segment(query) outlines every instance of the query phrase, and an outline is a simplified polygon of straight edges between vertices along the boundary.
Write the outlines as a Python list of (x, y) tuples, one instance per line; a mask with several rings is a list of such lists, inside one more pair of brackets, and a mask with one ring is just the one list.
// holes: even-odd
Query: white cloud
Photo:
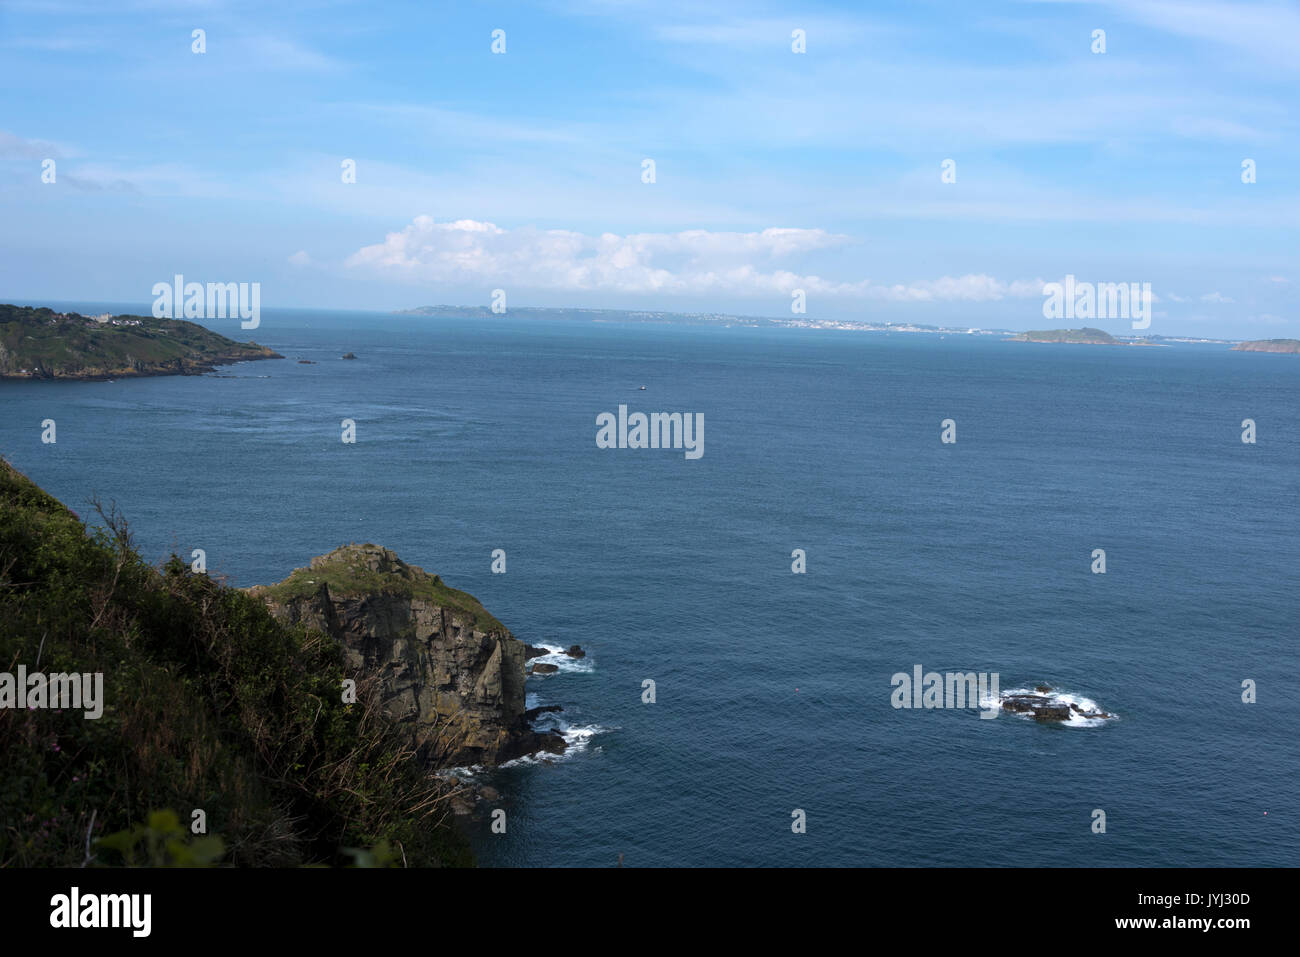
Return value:
[(288, 257), (288, 262), (293, 265), (298, 266), (305, 266), (310, 265), (312, 261), (310, 255), (304, 250), (299, 250)]
[(628, 294), (694, 294), (721, 293), (738, 296), (760, 296), (803, 289), (806, 293), (899, 302), (988, 301), (1041, 296), (1042, 280), (1003, 281), (983, 274), (887, 285), (874, 284), (872, 280), (838, 281), (779, 267), (777, 261), (850, 243), (850, 238), (818, 229), (770, 228), (755, 232), (713, 232), (705, 230), (659, 233), (589, 235), (567, 230), (503, 229), (491, 223), (471, 220), (438, 223), (429, 216), (419, 216), (404, 229), (388, 234), (383, 242), (363, 247), (346, 259), (346, 265), (359, 272), (416, 282), (450, 283), (471, 282), (538, 290), (601, 291)]
[(341, 61), (291, 40), (264, 35), (243, 38), (240, 44), (245, 62), (256, 68), (295, 71), (330, 71), (339, 69), (345, 66)]
[(1204, 294), (1200, 297), (1200, 301), (1204, 302), (1225, 304), (1235, 302), (1232, 298), (1224, 296), (1218, 291), (1208, 293)]

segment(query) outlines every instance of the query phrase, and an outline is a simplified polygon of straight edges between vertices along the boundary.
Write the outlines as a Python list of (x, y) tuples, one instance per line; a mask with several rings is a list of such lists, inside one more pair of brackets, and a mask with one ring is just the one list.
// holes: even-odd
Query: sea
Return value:
[[(587, 657), (548, 656), (559, 671), (529, 678), (529, 705), (561, 705), (550, 721), (570, 742), (565, 756), (470, 772), (499, 791), (504, 834), (484, 815), (466, 822), (481, 866), (1288, 866), (1300, 864), (1300, 613), (1300, 358), (1191, 343), (1144, 347), (1031, 344), (990, 336), (511, 318), (439, 318), (381, 313), (267, 309), (252, 333), (225, 319), (206, 323), (220, 333), (269, 345), (287, 358), (221, 367), (213, 375), (92, 382), (0, 382), (0, 454), (87, 519), (92, 495), (119, 506), (148, 561), (204, 550), (209, 571), (238, 586), (274, 582), (342, 543), (376, 543), (477, 597), (522, 640), (556, 650), (580, 644)], [(896, 678), (922, 672), (996, 674), (1003, 692), (1040, 686), (1105, 718), (1044, 722), (1008, 713), (986, 720), (976, 707), (897, 707)], [(597, 416), (620, 411), (702, 415), (704, 451), (597, 447)], [(47, 303), (63, 309), (148, 312), (148, 305)], [(55, 419), (57, 442), (42, 444), (43, 420)], [(493, 551), (505, 551), (505, 573), (493, 573)]]

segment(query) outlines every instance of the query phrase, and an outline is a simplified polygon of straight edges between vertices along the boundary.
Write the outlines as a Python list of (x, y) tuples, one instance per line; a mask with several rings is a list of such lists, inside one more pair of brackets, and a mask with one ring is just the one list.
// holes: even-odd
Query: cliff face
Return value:
[(437, 766), (496, 764), (540, 750), (562, 751), (563, 738), (531, 731), (525, 716), (525, 646), (468, 594), (445, 587), (440, 578), (401, 561), (393, 552), (375, 545), (350, 545), (316, 558), (277, 585), (255, 587), (249, 592), (265, 601), (274, 617), (287, 624), (300, 624), (330, 636), (343, 646), (348, 666), (364, 677), (376, 676), (386, 713), (408, 731), (421, 757)]

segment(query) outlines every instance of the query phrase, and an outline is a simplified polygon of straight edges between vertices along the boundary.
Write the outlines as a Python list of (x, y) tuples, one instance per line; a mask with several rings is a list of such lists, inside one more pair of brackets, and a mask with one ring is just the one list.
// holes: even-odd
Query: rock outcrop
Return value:
[(439, 577), (402, 561), (391, 550), (370, 544), (345, 546), (312, 560), (308, 567), (297, 569), (279, 584), (248, 589), (264, 601), (277, 619), (329, 635), (344, 647), (347, 665), (364, 677), (376, 676), (383, 706), (392, 719), (408, 727), (417, 754), (434, 766), (493, 765), (539, 751), (562, 752), (565, 745), (560, 734), (533, 732), (525, 714), (525, 647), (471, 595), (446, 587)]
[(1115, 716), (1100, 709), (1090, 710), (1082, 708), (1077, 704), (1057, 695), (1056, 691), (1048, 685), (1036, 685), (1033, 693), (1025, 692), (1009, 692), (1001, 696), (1001, 705), (1004, 710), (1014, 713), (1025, 714), (1040, 722), (1067, 721), (1073, 716), (1090, 719), (1107, 719)]

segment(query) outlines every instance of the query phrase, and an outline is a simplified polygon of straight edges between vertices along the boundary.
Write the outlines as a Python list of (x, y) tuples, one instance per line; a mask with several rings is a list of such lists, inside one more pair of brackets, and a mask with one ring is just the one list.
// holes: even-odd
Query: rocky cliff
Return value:
[(276, 585), (253, 587), (249, 593), (264, 600), (277, 620), (326, 634), (344, 646), (348, 666), (362, 677), (375, 677), (387, 715), (407, 729), (419, 755), (434, 766), (493, 765), (538, 751), (562, 752), (565, 742), (558, 734), (533, 732), (525, 714), (525, 647), (471, 595), (447, 587), (439, 577), (402, 561), (391, 550), (368, 544), (344, 546), (314, 560)]

